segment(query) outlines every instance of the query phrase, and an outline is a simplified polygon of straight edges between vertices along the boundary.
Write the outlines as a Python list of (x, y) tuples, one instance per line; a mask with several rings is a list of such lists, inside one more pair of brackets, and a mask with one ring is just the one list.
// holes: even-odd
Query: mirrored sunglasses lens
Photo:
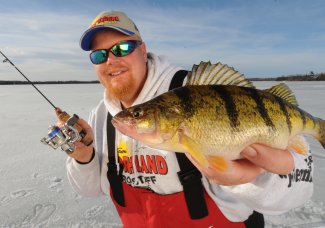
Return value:
[(107, 50), (97, 50), (95, 51), (90, 54), (90, 58), (93, 64), (99, 64), (105, 62), (107, 59), (107, 52), (108, 54)]
[(127, 55), (134, 51), (134, 50), (136, 47), (136, 41), (128, 41), (115, 45), (111, 50), (112, 52), (115, 56), (122, 57)]

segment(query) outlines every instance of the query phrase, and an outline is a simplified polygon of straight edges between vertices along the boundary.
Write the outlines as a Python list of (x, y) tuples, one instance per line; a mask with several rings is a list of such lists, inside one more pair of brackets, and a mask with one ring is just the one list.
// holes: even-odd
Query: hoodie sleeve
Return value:
[(273, 215), (284, 213), (296, 207), (302, 206), (312, 195), (313, 191), (313, 184), (312, 180), (313, 170), (313, 166), (312, 155), (309, 153), (306, 157), (295, 152), (291, 151), (293, 157), (295, 162), (295, 168), (289, 175), (280, 175), (266, 172), (261, 175), (253, 182), (236, 186), (222, 186), (223, 190), (229, 193), (229, 194), (245, 203), (249, 207), (261, 213)]
[[(86, 196), (98, 196), (101, 192), (100, 166), (100, 158), (99, 154), (96, 149), (96, 142), (94, 142), (95, 151), (95, 155), (93, 159), (90, 163), (86, 164), (80, 164), (76, 162), (76, 160), (70, 157), (67, 158), (66, 165), (68, 179), (71, 185), (76, 192), (81, 195)], [(94, 112), (91, 112), (88, 123), (94, 128), (95, 116)]]

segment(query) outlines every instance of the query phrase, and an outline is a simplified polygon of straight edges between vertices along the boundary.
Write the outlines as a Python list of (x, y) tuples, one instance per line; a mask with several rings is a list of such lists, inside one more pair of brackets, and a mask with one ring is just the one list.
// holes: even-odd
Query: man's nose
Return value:
[(107, 65), (111, 65), (114, 64), (119, 61), (119, 58), (115, 56), (112, 52), (109, 52), (108, 55), (108, 59), (107, 57), (106, 63)]

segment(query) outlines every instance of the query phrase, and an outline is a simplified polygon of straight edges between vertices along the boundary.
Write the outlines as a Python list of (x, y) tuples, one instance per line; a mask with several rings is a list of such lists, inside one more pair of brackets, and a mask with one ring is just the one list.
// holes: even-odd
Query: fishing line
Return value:
[(3, 63), (8, 62), (25, 78), (29, 83), (31, 85), (43, 96), (43, 99), (44, 97), (49, 104), (50, 102), (50, 104), (54, 109), (58, 109), (57, 108), (42, 92), (34, 85), (34, 83), (29, 80), (15, 65), (1, 50), (0, 53), (6, 58), (3, 61)]
[(56, 111), (58, 119), (65, 124), (61, 127), (54, 125), (50, 125), (49, 130), (47, 136), (41, 139), (41, 142), (52, 147), (52, 148), (56, 149), (60, 147), (64, 151), (69, 154), (74, 153), (72, 152), (76, 149), (74, 144), (77, 140), (83, 142), (86, 146), (90, 146), (93, 141), (92, 136), (85, 131), (83, 129), (77, 122), (79, 118), (75, 113), (72, 117), (65, 112), (58, 109), (26, 76), (18, 69), (15, 65), (4, 53), (0, 51), (0, 52), (5, 58), (2, 62), (8, 62), (28, 81), (30, 85), (32, 85), (46, 100)]

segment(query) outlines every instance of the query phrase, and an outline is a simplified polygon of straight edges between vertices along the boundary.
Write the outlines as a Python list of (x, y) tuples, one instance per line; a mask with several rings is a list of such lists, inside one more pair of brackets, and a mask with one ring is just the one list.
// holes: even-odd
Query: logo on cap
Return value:
[(93, 22), (90, 27), (94, 27), (98, 25), (107, 24), (114, 24), (118, 22), (119, 21), (119, 17), (117, 16), (104, 16), (97, 19), (97, 17)]

